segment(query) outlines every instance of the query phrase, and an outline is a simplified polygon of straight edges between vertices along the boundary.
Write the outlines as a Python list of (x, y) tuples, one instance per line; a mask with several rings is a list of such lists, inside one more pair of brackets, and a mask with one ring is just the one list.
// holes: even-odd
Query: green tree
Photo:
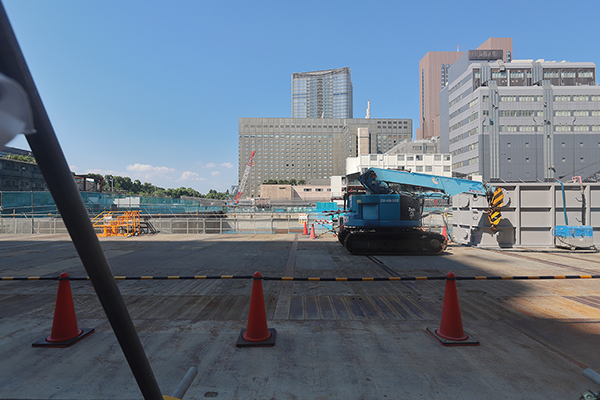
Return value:
[(36, 163), (36, 162), (35, 158), (30, 155), (26, 155), (26, 156), (9, 153), (2, 158), (32, 163)]

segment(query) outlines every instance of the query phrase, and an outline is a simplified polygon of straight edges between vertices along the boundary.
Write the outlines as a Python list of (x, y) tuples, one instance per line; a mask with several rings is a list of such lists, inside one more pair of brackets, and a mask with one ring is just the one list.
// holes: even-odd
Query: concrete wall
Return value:
[(504, 190), (504, 205), (501, 210), (502, 216), (498, 231), (492, 233), (487, 215), (488, 204), (485, 197), (475, 197), (464, 194), (453, 197), (452, 206), (453, 212), (452, 233), (457, 243), (487, 247), (553, 247), (555, 243), (553, 229), (558, 225), (571, 225), (576, 226), (587, 225), (593, 227), (593, 242), (595, 246), (600, 246), (600, 183), (585, 183), (583, 197), (578, 184), (570, 183), (565, 185), (565, 198), (568, 223), (565, 223), (561, 187), (559, 183), (508, 183), (496, 184)]

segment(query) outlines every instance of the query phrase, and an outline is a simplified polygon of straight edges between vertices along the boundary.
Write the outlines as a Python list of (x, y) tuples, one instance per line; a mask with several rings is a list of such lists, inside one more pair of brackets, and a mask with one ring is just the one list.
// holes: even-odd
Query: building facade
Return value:
[(30, 192), (35, 191), (44, 191), (48, 190), (46, 183), (37, 164), (29, 162), (2, 158), (0, 161), (0, 192), (9, 191), (26, 191)]
[(588, 62), (549, 62), (542, 60), (517, 60), (507, 63), (492, 58), (485, 60), (476, 52), (471, 51), (454, 64), (450, 76), (450, 83), (440, 92), (441, 149), (453, 155), (453, 171), (462, 175), (481, 175), (484, 180), (531, 181), (569, 180), (574, 176), (588, 177), (600, 170), (600, 88), (596, 85), (596, 65)]
[[(239, 118), (239, 177), (241, 178), (252, 151), (256, 151), (253, 165), (243, 193), (249, 197), (260, 197), (259, 185), (269, 179), (282, 180), (303, 180), (310, 185), (329, 185), (331, 176), (345, 174), (346, 166), (346, 158), (364, 154), (377, 153), (382, 154), (391, 149), (397, 144), (412, 137), (412, 121), (408, 119), (347, 119), (325, 118)], [(361, 145), (359, 149), (359, 128), (361, 133)]]
[[(449, 82), (450, 72), (450, 67), (461, 57), (465, 55), (465, 52), (459, 52), (457, 48), (457, 52), (428, 52), (419, 62), (419, 84), (420, 125), (416, 132), (416, 139), (427, 139), (440, 136), (440, 90), (444, 88)], [(512, 52), (512, 38), (490, 38), (476, 49), (481, 50), (490, 50), (497, 49), (502, 50), (502, 55), (500, 58), (505, 62), (509, 62), (513, 59)]]
[(409, 153), (405, 154), (369, 154), (346, 159), (346, 175), (357, 173), (363, 173), (370, 168), (405, 170), (411, 172), (416, 172), (448, 177), (452, 177), (452, 158), (450, 154), (438, 154)]
[(331, 201), (332, 193), (331, 185), (294, 185), (294, 186), (287, 184), (262, 184), (260, 187), (260, 196), (263, 198), (268, 198), (272, 201), (282, 200), (286, 201), (325, 202)]
[(311, 72), (297, 73), (293, 73), (292, 78), (292, 118), (353, 118), (353, 89), (350, 68), (344, 66), (344, 68)]

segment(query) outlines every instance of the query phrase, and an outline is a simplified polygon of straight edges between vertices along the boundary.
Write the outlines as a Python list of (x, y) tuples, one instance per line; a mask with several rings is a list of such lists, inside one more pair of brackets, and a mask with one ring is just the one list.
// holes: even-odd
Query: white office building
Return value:
[(600, 87), (596, 85), (596, 68), (593, 62), (552, 62), (541, 60), (514, 60), (508, 64), (502, 61), (502, 51), (485, 51), (471, 50), (451, 66), (449, 84), (440, 91), (441, 152), (452, 154), (452, 170), (459, 176), (482, 176), (484, 180), (529, 181), (569, 180), (574, 176), (588, 177), (600, 170)]

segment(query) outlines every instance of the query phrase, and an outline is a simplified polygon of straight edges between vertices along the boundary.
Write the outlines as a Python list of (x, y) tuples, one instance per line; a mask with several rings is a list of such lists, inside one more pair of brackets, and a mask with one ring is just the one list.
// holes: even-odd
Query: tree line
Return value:
[[(133, 180), (129, 177), (125, 177), (114, 175), (103, 175), (90, 173), (88, 177), (98, 179), (102, 181), (102, 192), (112, 192), (120, 194), (141, 196), (179, 198), (182, 196), (205, 198), (223, 200), (227, 200), (229, 196), (229, 191), (221, 192), (211, 189), (208, 193), (204, 195), (194, 189), (182, 187), (178, 188), (166, 188), (159, 187), (147, 182), (142, 183), (140, 180)], [(36, 163), (35, 158), (30, 155), (20, 155), (9, 153), (1, 158)]]
[(106, 193), (114, 193), (138, 196), (155, 197), (160, 197), (179, 198), (182, 196), (227, 200), (230, 191), (222, 192), (218, 192), (212, 188), (207, 194), (202, 194), (195, 189), (182, 187), (178, 188), (166, 188), (159, 187), (147, 182), (142, 183), (140, 180), (133, 180), (129, 177), (125, 177), (114, 175), (103, 175), (90, 173), (86, 175), (91, 178), (98, 178), (102, 180), (102, 191)]

